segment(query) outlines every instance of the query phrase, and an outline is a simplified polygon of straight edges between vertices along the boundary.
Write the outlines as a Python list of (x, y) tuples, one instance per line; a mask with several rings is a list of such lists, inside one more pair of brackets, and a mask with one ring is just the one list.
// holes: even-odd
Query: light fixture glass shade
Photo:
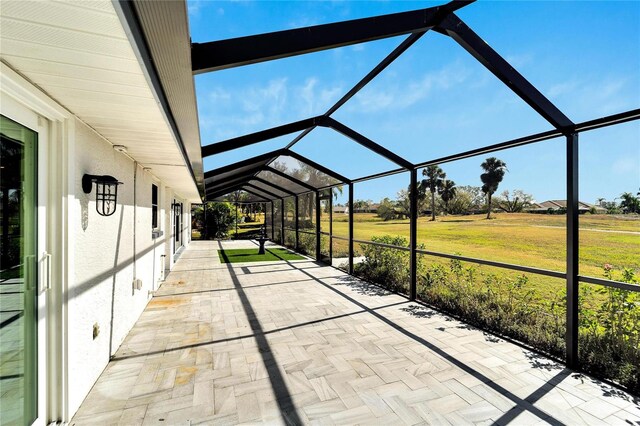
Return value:
[(83, 190), (87, 193), (91, 192), (92, 183), (96, 182), (96, 211), (103, 216), (111, 216), (116, 212), (118, 185), (123, 184), (112, 176), (106, 175), (91, 175), (85, 174), (83, 177)]

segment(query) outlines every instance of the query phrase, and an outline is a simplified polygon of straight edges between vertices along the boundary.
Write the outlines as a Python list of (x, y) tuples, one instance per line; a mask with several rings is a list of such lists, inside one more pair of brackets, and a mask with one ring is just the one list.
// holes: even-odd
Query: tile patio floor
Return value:
[[(192, 242), (150, 303), (78, 411), (71, 424), (158, 424), (162, 425), (262, 423), (286, 424), (515, 424), (603, 424), (640, 425), (640, 405), (632, 396), (571, 372), (546, 359), (395, 295), (358, 281), (336, 269), (307, 261), (234, 264), (220, 264), (217, 254), (218, 242)], [(235, 248), (253, 246), (252, 242), (221, 242), (224, 247)]]

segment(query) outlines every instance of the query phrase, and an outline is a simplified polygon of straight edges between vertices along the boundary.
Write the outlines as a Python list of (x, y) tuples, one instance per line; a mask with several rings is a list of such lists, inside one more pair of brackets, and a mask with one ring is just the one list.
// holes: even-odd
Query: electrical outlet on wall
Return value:
[(134, 279), (132, 283), (133, 289), (134, 290), (138, 290), (142, 289), (142, 284), (143, 284), (141, 279)]

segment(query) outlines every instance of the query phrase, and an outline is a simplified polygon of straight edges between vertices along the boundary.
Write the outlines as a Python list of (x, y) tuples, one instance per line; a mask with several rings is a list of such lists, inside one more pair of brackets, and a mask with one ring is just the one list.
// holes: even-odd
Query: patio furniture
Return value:
[(259, 243), (259, 249), (258, 254), (265, 254), (265, 243), (268, 239), (268, 238), (266, 234), (266, 228), (262, 225), (260, 234), (257, 239)]

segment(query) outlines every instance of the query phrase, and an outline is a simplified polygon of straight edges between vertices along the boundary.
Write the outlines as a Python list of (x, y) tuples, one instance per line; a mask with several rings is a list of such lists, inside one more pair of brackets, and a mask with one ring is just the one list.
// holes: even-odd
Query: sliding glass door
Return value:
[(0, 249), (0, 400), (1, 424), (31, 424), (37, 417), (38, 382), (37, 377), (37, 275), (36, 260), (38, 240), (37, 235), (37, 133), (5, 117), (0, 115), (0, 225), (2, 229)]

